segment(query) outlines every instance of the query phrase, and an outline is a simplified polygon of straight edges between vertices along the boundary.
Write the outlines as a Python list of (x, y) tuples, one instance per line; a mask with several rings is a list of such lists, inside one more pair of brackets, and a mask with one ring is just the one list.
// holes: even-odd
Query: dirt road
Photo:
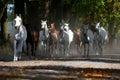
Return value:
[[(90, 54), (89, 58), (85, 58), (83, 57), (79, 54), (78, 53), (70, 54), (70, 56), (61, 55), (61, 56), (59, 55), (55, 58), (46, 58), (46, 55), (44, 54), (38, 53), (36, 57), (32, 57), (30, 58), (27, 56), (23, 55), (21, 61), (14, 62), (13, 59), (13, 53), (5, 49), (1, 49), (3, 50), (0, 50), (0, 80), (120, 80), (120, 57), (119, 50), (114, 50), (117, 52), (114, 52), (110, 51), (105, 53), (101, 56), (97, 56), (93, 53), (90, 53)], [(59, 56), (61, 57), (58, 57)]]
[(118, 60), (112, 60), (94, 59), (66, 59), (68, 60), (61, 59), (57, 60), (53, 59), (48, 59), (44, 60), (36, 60), (26, 61), (22, 61), (12, 62), (14, 61), (7, 62), (1, 61), (0, 64), (0, 80), (104, 80), (120, 80), (120, 75), (119, 77), (120, 71), (120, 61)]

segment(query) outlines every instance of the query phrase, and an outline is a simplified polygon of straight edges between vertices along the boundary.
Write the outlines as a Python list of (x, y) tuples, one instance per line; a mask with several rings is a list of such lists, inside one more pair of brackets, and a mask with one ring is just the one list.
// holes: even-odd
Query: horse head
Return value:
[(49, 28), (51, 32), (55, 33), (54, 32), (56, 31), (55, 27), (55, 23), (54, 22), (50, 24), (50, 28)]
[(41, 21), (41, 28), (43, 32), (43, 36), (46, 38), (50, 37), (49, 36), (49, 30), (47, 24), (47, 20), (43, 21), (42, 19)]
[[(21, 58), (20, 54), (24, 51), (22, 51), (24, 44), (25, 46), (25, 42), (27, 38), (27, 32), (26, 27), (22, 24), (22, 20), (21, 15), (18, 16), (17, 14), (14, 20), (15, 23), (14, 24), (15, 29), (18, 29), (16, 31), (18, 32), (16, 33), (15, 33), (14, 37), (15, 35), (14, 40), (14, 61), (16, 61)], [(19, 54), (19, 55), (18, 56), (18, 54)]]
[(64, 25), (64, 31), (69, 31), (69, 25), (70, 24), (66, 23)]
[(14, 25), (15, 29), (19, 29), (19, 28), (22, 24), (22, 20), (21, 15), (18, 16), (17, 14), (14, 20), (15, 24), (14, 22), (15, 27)]
[(42, 29), (46, 29), (47, 27), (47, 20), (43, 21), (42, 19), (41, 21), (41, 27)]
[(100, 22), (96, 23), (95, 27), (98, 28), (100, 27)]
[(89, 28), (89, 24), (84, 24), (83, 28), (82, 29), (82, 39), (84, 43), (89, 43), (90, 39), (89, 33), (88, 32)]
[(51, 23), (50, 26), (50, 28), (54, 29), (55, 27), (55, 23)]
[(85, 24), (83, 27), (83, 31), (84, 35), (88, 35), (87, 34), (89, 28), (89, 24)]
[(60, 24), (60, 30), (64, 31), (63, 30), (64, 26), (61, 22)]
[(98, 32), (100, 29), (100, 22), (99, 22), (95, 24), (95, 28)]

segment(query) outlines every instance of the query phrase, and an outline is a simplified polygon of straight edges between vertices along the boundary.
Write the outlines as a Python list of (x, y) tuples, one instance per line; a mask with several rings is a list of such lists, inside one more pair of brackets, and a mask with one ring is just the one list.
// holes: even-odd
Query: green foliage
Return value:
[(102, 7), (103, 8), (105, 5), (105, 4), (103, 0), (96, 0), (98, 1), (94, 0), (76, 0), (75, 3), (74, 5), (73, 3), (73, 10), (77, 12), (78, 14), (84, 16), (82, 15), (87, 15), (91, 12), (98, 13)]
[(13, 0), (8, 0), (8, 4), (13, 4)]
[[(72, 10), (78, 14), (76, 15), (82, 16), (86, 16), (90, 18), (90, 20), (94, 20), (91, 22), (100, 21), (102, 24), (103, 22), (105, 26), (106, 25), (110, 23), (113, 23), (111, 24), (116, 26), (117, 27), (112, 26), (114, 27), (109, 27), (108, 25), (108, 28), (112, 28), (114, 32), (115, 30), (117, 34), (119, 30), (120, 20), (120, 1), (118, 0), (75, 0), (75, 3), (73, 5)], [(92, 16), (90, 15), (92, 12)]]

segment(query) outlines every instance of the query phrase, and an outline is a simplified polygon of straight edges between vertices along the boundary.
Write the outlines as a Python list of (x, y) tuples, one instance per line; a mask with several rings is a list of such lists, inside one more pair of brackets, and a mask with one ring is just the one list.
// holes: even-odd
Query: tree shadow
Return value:
[(37, 79), (41, 80), (39, 79), (46, 80), (71, 80), (82, 79), (86, 79), (90, 78), (96, 80), (101, 79), (110, 80), (108, 79), (113, 80), (119, 80), (120, 76), (119, 78), (120, 70), (106, 69), (101, 69), (85, 68), (76, 68), (64, 66), (60, 65), (62, 66), (33, 66), (29, 67), (31, 66), (21, 67), (16, 67), (4, 66), (0, 66), (0, 71), (1, 69), (0, 75), (0, 79), (3, 80), (9, 79), (10, 80), (15, 80), (17, 79), (22, 80), (20, 79), (24, 80), (22, 79), (33, 80), (39, 80)]

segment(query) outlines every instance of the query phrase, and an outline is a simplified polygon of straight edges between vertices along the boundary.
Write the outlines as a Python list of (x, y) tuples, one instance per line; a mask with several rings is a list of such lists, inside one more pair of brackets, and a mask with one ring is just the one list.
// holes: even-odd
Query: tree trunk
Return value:
[(21, 14), (24, 21), (25, 11), (24, 4), (24, 0), (14, 0), (15, 4), (14, 3), (15, 7), (15, 14), (19, 14), (17, 15)]
[(60, 24), (63, 18), (63, 11), (64, 5), (62, 0), (51, 0), (50, 11), (49, 15), (50, 13), (50, 21), (54, 21), (56, 24), (56, 26), (59, 26), (59, 22)]
[(44, 15), (42, 14), (46, 14), (43, 12), (46, 11), (41, 9), (44, 9), (41, 7), (43, 6), (39, 4), (43, 4), (39, 2), (41, 1), (28, 1), (27, 3), (26, 1), (27, 11), (27, 16), (26, 14), (27, 18), (27, 22), (26, 23), (31, 25), (34, 26), (35, 26), (39, 28), (41, 24), (41, 19), (42, 19)]
[(5, 9), (7, 6), (7, 4), (9, 0), (4, 0), (0, 1), (0, 22), (1, 20), (1, 19), (5, 10)]
[(49, 15), (50, 9), (49, 10), (50, 6), (50, 0), (47, 0), (45, 3), (45, 18), (48, 19), (49, 19)]
[(1, 38), (4, 42), (6, 40), (7, 36), (7, 7), (6, 7), (2, 17), (1, 20)]
[(109, 22), (108, 25), (109, 26), (108, 28), (109, 38), (110, 46), (112, 49), (114, 41), (116, 35), (114, 31), (114, 22)]

